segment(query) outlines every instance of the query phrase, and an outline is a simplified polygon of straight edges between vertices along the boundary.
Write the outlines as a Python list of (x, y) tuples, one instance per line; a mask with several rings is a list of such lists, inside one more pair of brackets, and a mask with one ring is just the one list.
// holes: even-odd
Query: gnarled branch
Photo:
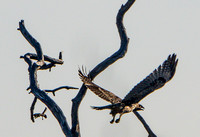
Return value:
[[(59, 106), (43, 91), (39, 88), (37, 80), (37, 71), (41, 68), (46, 65), (44, 62), (44, 58), (42, 50), (40, 44), (29, 34), (24, 25), (24, 21), (22, 20), (19, 24), (19, 29), (23, 35), (27, 40), (35, 49), (37, 53), (38, 61), (39, 62), (33, 63), (30, 57), (32, 55), (28, 54), (25, 54), (23, 57), (25, 61), (29, 66), (28, 70), (29, 72), (30, 85), (29, 89), (31, 89), (31, 93), (33, 93), (35, 97), (44, 103), (49, 109), (58, 121), (65, 135), (69, 137), (72, 137), (71, 131), (66, 120), (66, 118)], [(34, 102), (33, 103), (34, 105)]]
[(36, 122), (34, 120), (34, 111), (35, 105), (37, 101), (37, 97), (34, 97), (34, 99), (31, 106), (30, 110), (31, 118), (32, 122)]
[(55, 97), (55, 92), (62, 89), (68, 89), (66, 90), (73, 89), (79, 89), (75, 87), (66, 86), (62, 86), (57, 88), (56, 88), (52, 90), (48, 90), (46, 89), (43, 91), (48, 92), (52, 92), (52, 93)]
[[(44, 61), (47, 61), (51, 63), (58, 64), (62, 65), (64, 62), (62, 59), (58, 59), (50, 57), (46, 55), (44, 55)], [(30, 56), (30, 59), (38, 60), (38, 55), (34, 53), (28, 53), (26, 54)], [(60, 51), (59, 56), (62, 55), (62, 51), (61, 53)], [(24, 56), (20, 56), (20, 58), (24, 58)]]
[[(125, 28), (123, 24), (123, 18), (125, 14), (135, 1), (136, 0), (128, 0), (128, 2), (124, 5), (122, 5), (117, 15), (117, 20), (116, 22), (119, 34), (121, 41), (120, 47), (118, 51), (117, 51), (109, 57), (97, 65), (89, 74), (90, 78), (93, 79), (100, 73), (113, 63), (124, 56), (126, 54), (128, 46), (129, 39), (127, 36)], [(80, 137), (80, 129), (78, 117), (78, 109), (80, 104), (86, 93), (86, 89), (87, 89), (83, 84), (79, 91), (79, 92), (76, 97), (72, 100), (73, 104), (72, 105), (72, 110), (71, 114), (72, 118), (72, 133), (74, 137)]]
[(38, 59), (36, 60), (41, 61), (45, 60), (44, 59), (44, 58), (43, 54), (42, 49), (39, 42), (37, 42), (37, 40), (30, 35), (30, 34), (26, 29), (24, 24), (24, 20), (21, 20), (19, 23), (19, 28), (18, 29), (29, 43), (33, 46), (36, 51)]

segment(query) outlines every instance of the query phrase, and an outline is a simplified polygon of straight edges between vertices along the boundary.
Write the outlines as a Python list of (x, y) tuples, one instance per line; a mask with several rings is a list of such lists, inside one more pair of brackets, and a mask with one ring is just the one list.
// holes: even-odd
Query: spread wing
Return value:
[(178, 61), (178, 59), (176, 59), (176, 55), (174, 54), (168, 56), (167, 60), (164, 61), (162, 65), (161, 65), (156, 69), (148, 76), (131, 90), (125, 97), (125, 98), (121, 101), (127, 105), (134, 104), (132, 103), (137, 103), (143, 99), (145, 97), (157, 89), (158, 89), (164, 86), (167, 81), (171, 80), (175, 73), (176, 68)]
[(89, 77), (82, 73), (80, 69), (78, 70), (80, 78), (87, 88), (88, 88), (95, 94), (101, 98), (113, 104), (119, 103), (123, 100), (111, 92), (104, 89), (97, 85), (93, 83)]

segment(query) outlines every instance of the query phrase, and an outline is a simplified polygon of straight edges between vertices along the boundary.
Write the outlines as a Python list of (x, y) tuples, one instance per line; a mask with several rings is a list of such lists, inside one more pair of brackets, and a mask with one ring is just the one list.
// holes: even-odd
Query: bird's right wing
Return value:
[(125, 97), (125, 98), (121, 101), (127, 105), (134, 104), (132, 103), (137, 103), (143, 99), (145, 97), (157, 89), (161, 88), (162, 87), (170, 80), (171, 80), (175, 73), (176, 68), (178, 61), (178, 59), (176, 59), (176, 55), (175, 54), (167, 56), (169, 57), (164, 61), (162, 65), (161, 65), (156, 69), (148, 76), (133, 88)]
[(121, 98), (120, 98), (111, 92), (102, 88), (94, 83), (93, 83), (89, 77), (82, 73), (82, 72), (80, 69), (78, 70), (80, 78), (87, 88), (88, 88), (95, 94), (101, 98), (113, 104), (119, 103), (121, 102)]

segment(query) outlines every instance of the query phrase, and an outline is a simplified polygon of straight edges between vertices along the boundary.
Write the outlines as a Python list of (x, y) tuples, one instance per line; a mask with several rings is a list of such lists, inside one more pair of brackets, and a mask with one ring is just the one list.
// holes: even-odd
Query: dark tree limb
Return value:
[[(47, 64), (46, 63), (42, 63), (44, 64), (39, 68), (44, 70), (46, 69), (49, 69), (51, 72), (51, 68), (56, 66), (56, 64), (62, 65), (64, 62), (61, 57), (62, 57), (62, 52), (60, 52), (59, 55), (59, 59), (57, 59), (50, 57), (46, 55), (44, 55), (44, 61), (51, 62)], [(26, 53), (27, 56), (29, 56), (29, 58), (34, 60), (38, 60), (38, 58), (37, 54), (31, 53)], [(20, 58), (24, 58), (24, 56), (20, 56)]]
[(149, 134), (148, 137), (157, 137), (152, 131), (148, 125), (143, 118), (137, 111), (133, 111), (133, 112), (137, 117), (143, 125), (146, 130), (148, 133)]
[[(37, 53), (38, 61), (39, 62), (33, 63), (32, 61), (29, 54), (25, 54), (23, 58), (28, 65), (30, 67), (28, 68), (29, 74), (30, 85), (31, 93), (35, 95), (34, 96), (45, 104), (49, 109), (58, 121), (61, 127), (64, 134), (68, 137), (72, 137), (71, 131), (66, 120), (66, 118), (59, 106), (43, 91), (39, 88), (37, 80), (37, 72), (41, 67), (45, 65), (44, 60), (44, 58), (42, 50), (40, 44), (29, 34), (24, 25), (24, 21), (21, 21), (19, 24), (19, 29), (23, 35), (27, 40), (35, 49)], [(36, 104), (36, 101), (35, 102)]]
[[(127, 36), (125, 28), (123, 24), (123, 18), (125, 14), (135, 1), (136, 0), (128, 0), (128, 2), (124, 5), (122, 5), (117, 15), (117, 19), (116, 22), (119, 34), (121, 41), (120, 47), (118, 51), (117, 51), (109, 57), (97, 65), (88, 75), (89, 75), (91, 79), (93, 79), (100, 73), (113, 63), (124, 56), (126, 54), (128, 46), (129, 39)], [(80, 137), (80, 130), (78, 114), (78, 109), (82, 100), (84, 97), (86, 93), (86, 89), (87, 89), (83, 84), (79, 91), (79, 92), (76, 97), (72, 100), (72, 110), (71, 114), (72, 120), (72, 133), (74, 137)]]
[(34, 124), (35, 120), (33, 120), (39, 117), (42, 117), (42, 121), (44, 116), (45, 119), (46, 118), (47, 118), (46, 114), (45, 113), (47, 109), (46, 106), (43, 112), (41, 113), (34, 113), (35, 105), (37, 101), (37, 97), (34, 97), (34, 99), (31, 106), (30, 110), (31, 118), (31, 119)]
[(19, 22), (19, 26), (18, 30), (20, 30), (20, 31), (27, 41), (33, 46), (36, 51), (38, 59), (36, 60), (40, 61), (44, 61), (44, 57), (43, 54), (42, 49), (39, 42), (37, 42), (37, 40), (30, 35), (30, 34), (26, 29), (24, 25), (24, 20), (22, 20)]
[[(58, 59), (50, 57), (46, 55), (44, 55), (44, 61), (51, 62), (49, 63), (59, 64), (61, 65), (65, 62), (61, 59)], [(26, 54), (30, 56), (30, 59), (38, 60), (38, 58), (37, 54), (33, 53), (28, 53)], [(20, 56), (20, 58), (24, 58), (24, 56)], [(62, 55), (62, 52), (60, 52), (59, 55), (59, 57), (61, 53)]]
[(36, 122), (34, 120), (34, 111), (35, 105), (37, 101), (37, 97), (34, 97), (34, 99), (31, 106), (30, 110), (31, 118), (32, 122)]
[(25, 54), (24, 59), (29, 65), (29, 70), (28, 68), (29, 74), (30, 83), (31, 93), (32, 93), (49, 108), (49, 109), (58, 121), (62, 129), (62, 130), (67, 137), (72, 137), (70, 129), (66, 120), (66, 118), (61, 109), (45, 92), (39, 89), (39, 87), (37, 81), (37, 71), (40, 67), (41, 66), (36, 63), (32, 63), (31, 59), (26, 56)]
[(43, 91), (48, 92), (52, 92), (52, 93), (55, 97), (55, 92), (62, 89), (68, 89), (66, 90), (73, 89), (79, 89), (75, 87), (66, 86), (62, 86), (57, 88), (56, 88), (52, 90), (48, 90), (46, 89)]
[(43, 118), (47, 118), (47, 115), (45, 113), (47, 109), (46, 106), (44, 110), (42, 113), (34, 113), (33, 116), (35, 119), (39, 117), (43, 117), (42, 118), (43, 121)]

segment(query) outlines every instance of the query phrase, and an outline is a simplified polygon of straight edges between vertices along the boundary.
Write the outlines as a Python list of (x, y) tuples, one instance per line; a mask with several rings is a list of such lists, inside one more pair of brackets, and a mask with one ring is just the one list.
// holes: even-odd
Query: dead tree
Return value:
[[(23, 56), (21, 56), (28, 65), (30, 85), (27, 89), (35, 96), (31, 108), (31, 119), (34, 123), (34, 118), (40, 117), (44, 118), (48, 117), (45, 114), (46, 109), (41, 113), (34, 113), (34, 107), (38, 99), (45, 104), (52, 113), (59, 123), (63, 132), (66, 137), (80, 137), (81, 135), (80, 131), (79, 116), (78, 112), (81, 102), (84, 98), (87, 89), (83, 84), (80, 89), (78, 93), (74, 99), (72, 99), (71, 117), (72, 121), (71, 128), (70, 127), (66, 119), (66, 118), (61, 109), (52, 98), (50, 98), (46, 92), (52, 92), (54, 96), (56, 91), (63, 88), (70, 89), (75, 89), (77, 88), (65, 86), (57, 88), (53, 90), (41, 90), (38, 85), (37, 76), (37, 71), (42, 70), (49, 70), (57, 65), (62, 65), (63, 63), (62, 57), (62, 53), (59, 54), (59, 58), (57, 59), (44, 55), (41, 47), (39, 43), (31, 36), (27, 30), (24, 25), (24, 21), (23, 20), (19, 22), (19, 26), (18, 30), (20, 31), (25, 38), (35, 50), (37, 54), (31, 53), (27, 53)], [(91, 79), (93, 79), (113, 63), (119, 59), (124, 57), (127, 51), (129, 39), (126, 33), (126, 30), (123, 24), (123, 19), (125, 14), (133, 4), (136, 0), (128, 0), (125, 5), (122, 5), (118, 12), (116, 19), (116, 23), (121, 42), (120, 44), (120, 48), (113, 54), (100, 63), (90, 71), (89, 75)], [(142, 117), (138, 112), (133, 112), (142, 123), (149, 134), (149, 137), (156, 137)]]

